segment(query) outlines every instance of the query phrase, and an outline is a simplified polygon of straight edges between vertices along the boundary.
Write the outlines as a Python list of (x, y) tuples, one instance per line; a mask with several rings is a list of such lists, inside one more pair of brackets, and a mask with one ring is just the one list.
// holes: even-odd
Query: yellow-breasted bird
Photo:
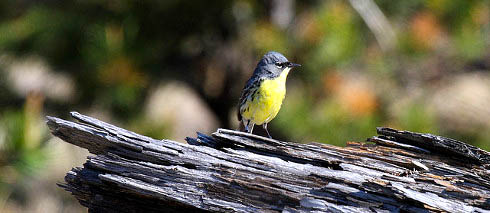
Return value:
[(301, 65), (289, 62), (281, 53), (271, 51), (264, 55), (257, 65), (252, 76), (247, 82), (242, 92), (239, 103), (238, 119), (242, 128), (249, 133), (252, 133), (255, 124), (262, 125), (270, 139), (271, 137), (267, 129), (267, 124), (276, 116), (280, 109), (286, 92), (286, 79), (289, 72), (292, 68)]

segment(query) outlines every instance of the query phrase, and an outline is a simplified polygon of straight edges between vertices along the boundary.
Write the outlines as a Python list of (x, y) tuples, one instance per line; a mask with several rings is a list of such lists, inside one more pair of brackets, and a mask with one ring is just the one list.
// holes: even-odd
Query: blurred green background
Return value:
[(70, 195), (56, 186), (71, 167), (83, 164), (87, 152), (59, 141), (50, 135), (44, 123), (44, 116), (49, 115), (69, 119), (69, 111), (77, 111), (149, 136), (184, 141), (184, 136), (195, 136), (196, 131), (210, 133), (219, 128), (237, 128), (236, 107), (241, 90), (261, 56), (271, 50), (282, 52), (289, 60), (304, 65), (289, 74), (288, 92), (281, 111), (269, 127), (274, 138), (303, 142), (317, 141), (342, 146), (347, 141), (362, 141), (375, 134), (375, 127), (383, 126), (442, 135), (465, 141), (490, 151), (490, 0), (416, 0), (412, 1), (366, 0), (295, 1), (290, 0), (253, 1), (249, 0), (193, 1), (116, 1), (112, 0), (56, 1), (2, 0), (0, 4), (0, 212), (70, 212), (85, 211)]

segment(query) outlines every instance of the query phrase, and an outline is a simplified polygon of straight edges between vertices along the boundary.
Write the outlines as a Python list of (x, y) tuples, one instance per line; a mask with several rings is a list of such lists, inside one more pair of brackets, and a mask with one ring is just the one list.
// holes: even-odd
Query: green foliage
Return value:
[(0, 122), (0, 131), (3, 136), (0, 140), (0, 188), (11, 190), (17, 182), (21, 182), (24, 177), (29, 177), (38, 173), (46, 161), (48, 156), (44, 146), (45, 141), (47, 141), (47, 131), (40, 121), (39, 113), (37, 115), (25, 110), (10, 110), (2, 112)]
[(397, 120), (401, 129), (404, 129), (415, 132), (425, 132), (437, 134), (437, 128), (436, 130), (437, 124), (436, 119), (432, 112), (431, 114), (423, 103), (416, 102), (412, 103), (397, 115)]
[(323, 142), (340, 146), (344, 146), (346, 141), (362, 141), (374, 134), (375, 126), (381, 126), (378, 112), (355, 114), (347, 109), (340, 103), (334, 99), (325, 99), (317, 104), (313, 104), (308, 96), (293, 91), (288, 97), (283, 106), (279, 115), (270, 125), (277, 125), (282, 129), (288, 129), (292, 128), (292, 131), (286, 131), (287, 137), (297, 141), (301, 141), (305, 142), (314, 141)]
[(483, 55), (484, 55), (487, 47), (489, 46), (490, 40), (487, 32), (486, 36), (482, 29), (477, 26), (474, 26), (474, 24), (469, 24), (460, 27), (455, 33), (454, 43), (457, 50), (458, 54), (462, 59), (471, 60), (475, 60), (479, 59)]

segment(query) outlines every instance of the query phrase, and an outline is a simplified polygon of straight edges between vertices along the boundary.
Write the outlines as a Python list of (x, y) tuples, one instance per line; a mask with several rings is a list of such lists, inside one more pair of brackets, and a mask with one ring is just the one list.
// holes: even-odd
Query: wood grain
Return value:
[(435, 211), (458, 212), (490, 212), (490, 153), (459, 141), (438, 136), (378, 127), (378, 135), (371, 138), (366, 142), (349, 142), (345, 148), (319, 143), (302, 144), (275, 140), (246, 133), (223, 129), (219, 129), (211, 135), (200, 134), (195, 138), (186, 138), (188, 144), (167, 140), (155, 140), (75, 112), (71, 115), (79, 122), (73, 122), (47, 116), (47, 124), (54, 135), (69, 143), (89, 150), (95, 156), (89, 156), (83, 167), (73, 169), (66, 174), (65, 183), (59, 185), (71, 193), (91, 212), (181, 212), (185, 210), (223, 212), (305, 212), (309, 211), (364, 212), (431, 212)]

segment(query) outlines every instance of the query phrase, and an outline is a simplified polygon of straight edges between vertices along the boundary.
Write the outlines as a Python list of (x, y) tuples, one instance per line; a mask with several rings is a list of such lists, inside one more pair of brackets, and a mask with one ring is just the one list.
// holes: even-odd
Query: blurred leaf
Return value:
[(253, 43), (255, 48), (262, 54), (264, 54), (272, 50), (280, 52), (288, 55), (287, 46), (288, 48), (285, 38), (285, 32), (283, 32), (277, 27), (268, 22), (259, 22), (255, 28), (253, 32)]
[(315, 75), (312, 80), (317, 78), (326, 67), (338, 66), (353, 61), (363, 46), (361, 35), (359, 31), (359, 20), (355, 19), (353, 15), (354, 11), (345, 1), (333, 1), (331, 2), (325, 3), (316, 11), (318, 22), (321, 30), (320, 35), (324, 35), (308, 55), (307, 59), (310, 63), (305, 65), (308, 70), (313, 71)]
[[(39, 124), (40, 120), (38, 119), (32, 119), (41, 115), (39, 114), (32, 114), (25, 110), (20, 111), (4, 111), (0, 120), (0, 131), (6, 131), (6, 136), (5, 141), (1, 143), (0, 149), (0, 153), (2, 156), (0, 159), (0, 170), (11, 166), (23, 176), (28, 176), (32, 175), (40, 169), (44, 163), (46, 158), (46, 151), (43, 149), (44, 145), (42, 142), (47, 140), (47, 131), (44, 125), (42, 126), (36, 125), (35, 123)], [(40, 133), (32, 135), (33, 130)], [(30, 107), (26, 107), (27, 110)]]
[(432, 133), (436, 134), (437, 133), (435, 116), (431, 113), (429, 111), (424, 104), (418, 103), (412, 103), (401, 111), (397, 118), (399, 123), (399, 128), (404, 129), (415, 132)]
[(411, 36), (414, 42), (415, 48), (423, 50), (430, 50), (434, 48), (440, 42), (442, 29), (436, 17), (429, 11), (424, 11), (415, 15), (412, 20), (410, 28), (411, 28)]
[(490, 46), (490, 40), (488, 32), (486, 33), (481, 29), (476, 26), (470, 22), (470, 19), (466, 19), (467, 23), (463, 25), (456, 31), (455, 36), (455, 45), (457, 49), (460, 56), (467, 60), (474, 60), (483, 57), (485, 52)]

